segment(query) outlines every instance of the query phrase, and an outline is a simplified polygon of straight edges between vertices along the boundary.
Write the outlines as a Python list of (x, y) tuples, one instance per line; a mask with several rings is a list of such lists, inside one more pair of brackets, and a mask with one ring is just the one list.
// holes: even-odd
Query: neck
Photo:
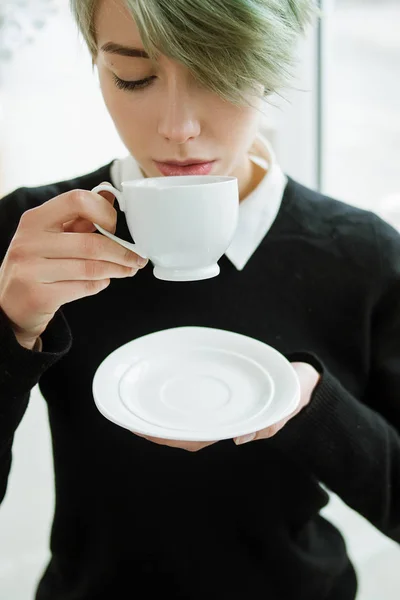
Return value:
[(249, 157), (246, 157), (246, 161), (241, 171), (238, 175), (239, 191), (239, 198), (241, 202), (254, 191), (264, 177), (266, 173), (264, 169), (260, 166), (252, 161)]

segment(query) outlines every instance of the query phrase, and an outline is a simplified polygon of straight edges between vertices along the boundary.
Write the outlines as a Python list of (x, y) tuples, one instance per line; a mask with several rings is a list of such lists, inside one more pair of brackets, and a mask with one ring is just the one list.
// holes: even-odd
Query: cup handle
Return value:
[[(145, 259), (150, 258), (140, 251), (137, 245), (130, 242), (124, 240), (114, 235), (96, 223), (93, 223), (99, 232), (128, 249), (134, 252)], [(125, 208), (122, 193), (111, 185), (107, 184), (102, 184), (90, 190), (94, 193), (98, 193), (101, 191), (106, 191), (110, 192), (115, 195), (116, 198), (122, 212), (125, 212)]]

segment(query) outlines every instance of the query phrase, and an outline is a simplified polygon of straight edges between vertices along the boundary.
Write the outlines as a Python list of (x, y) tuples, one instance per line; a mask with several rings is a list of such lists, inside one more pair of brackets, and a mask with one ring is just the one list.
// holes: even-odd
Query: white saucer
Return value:
[(131, 341), (112, 352), (99, 366), (93, 380), (93, 394), (97, 408), (109, 420), (131, 431), (153, 437), (190, 441), (209, 441), (227, 439), (258, 431), (277, 422), (291, 414), (296, 408), (300, 399), (300, 385), (295, 371), (288, 360), (275, 349), (260, 341), (234, 332), (204, 327), (179, 327), (156, 332)]

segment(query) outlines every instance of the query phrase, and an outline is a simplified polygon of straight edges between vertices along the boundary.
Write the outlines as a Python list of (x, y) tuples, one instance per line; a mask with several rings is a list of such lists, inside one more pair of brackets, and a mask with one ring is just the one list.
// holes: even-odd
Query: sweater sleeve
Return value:
[(396, 231), (378, 219), (376, 224), (381, 276), (379, 286), (380, 290), (370, 324), (370, 368), (368, 382), (361, 397), (355, 398), (318, 358), (307, 353), (298, 353), (287, 358), (292, 361), (303, 361), (312, 364), (321, 374), (321, 379), (313, 393), (309, 405), (290, 421), (285, 426), (270, 442), (300, 461), (310, 469), (320, 481), (341, 497), (343, 501), (364, 517), (388, 537), (400, 542), (400, 237)]
[[(15, 432), (26, 410), (32, 388), (38, 383), (42, 374), (70, 350), (72, 342), (71, 332), (61, 310), (57, 312), (45, 331), (42, 335), (43, 352), (36, 352), (23, 348), (17, 340), (8, 318), (0, 308), (0, 503), (5, 496), (8, 477), (11, 465), (11, 450)], [(18, 224), (20, 216), (24, 211), (30, 208), (25, 190), (18, 190), (0, 201), (0, 265)]]

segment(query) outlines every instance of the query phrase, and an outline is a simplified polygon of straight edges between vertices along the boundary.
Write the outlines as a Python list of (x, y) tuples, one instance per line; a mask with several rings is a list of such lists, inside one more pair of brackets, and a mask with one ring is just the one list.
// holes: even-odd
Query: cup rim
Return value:
[[(173, 183), (172, 180), (184, 180), (188, 181), (188, 185), (181, 184), (178, 188), (185, 188), (194, 186), (188, 180), (196, 180), (201, 179), (210, 181), (204, 181), (204, 185), (217, 185), (233, 181), (237, 181), (237, 177), (231, 176), (205, 175), (184, 175), (182, 176), (170, 176), (167, 178), (163, 176), (139, 179), (127, 180), (122, 182), (122, 187), (136, 187), (140, 186), (147, 187), (152, 187), (145, 184), (145, 182), (154, 181), (160, 182), (160, 180), (167, 179)], [(164, 188), (174, 187), (169, 185)]]

